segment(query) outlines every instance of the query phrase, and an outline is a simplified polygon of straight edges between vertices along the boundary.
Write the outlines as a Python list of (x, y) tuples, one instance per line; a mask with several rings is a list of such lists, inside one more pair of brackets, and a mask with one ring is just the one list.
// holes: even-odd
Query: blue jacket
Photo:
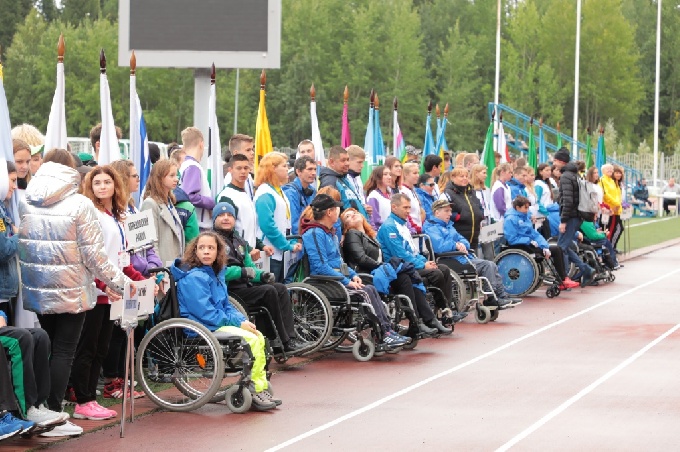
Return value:
[(312, 184), (308, 187), (311, 191), (311, 195), (307, 196), (303, 193), (302, 185), (298, 177), (294, 181), (283, 186), (282, 189), (289, 201), (291, 216), (291, 232), (294, 236), (298, 234), (300, 216), (305, 207), (308, 206), (316, 195), (316, 189)]
[(301, 225), (301, 229), (303, 245), (308, 258), (309, 266), (311, 275), (332, 276), (344, 278), (340, 281), (344, 285), (349, 284), (351, 278), (356, 277), (356, 272), (348, 267), (349, 277), (344, 275), (339, 271), (343, 263), (340, 253), (338, 240), (333, 230), (329, 230), (322, 225), (312, 220), (304, 219)]
[(180, 314), (184, 318), (190, 319), (199, 322), (210, 330), (214, 331), (224, 326), (234, 326), (239, 327), (246, 317), (229, 302), (227, 288), (225, 281), (224, 269), (216, 276), (211, 266), (202, 266), (193, 268), (189, 270), (180, 267), (181, 262), (178, 258), (170, 268), (176, 283)]
[(397, 257), (413, 264), (416, 269), (423, 269), (428, 259), (419, 254), (418, 250), (414, 250), (412, 242), (405, 239), (401, 234), (397, 226), (402, 226), (407, 228), (406, 221), (391, 213), (380, 228), (377, 235), (377, 239), (381, 246), (383, 253), (383, 262), (387, 262), (393, 257)]
[(510, 189), (511, 193), (511, 199), (513, 200), (520, 195), (526, 197), (527, 195), (525, 188), (525, 185), (520, 183), (515, 177), (512, 177), (507, 183)]
[(420, 188), (416, 188), (415, 191), (420, 201), (422, 208), (426, 214), (426, 219), (428, 220), (433, 218), (432, 205), (436, 200), (435, 196), (431, 195), (424, 190)]
[(533, 224), (530, 219), (529, 213), (521, 213), (513, 208), (509, 210), (505, 213), (503, 227), (504, 237), (509, 245), (530, 245), (531, 240), (537, 242), (541, 249), (548, 249), (549, 245), (542, 235), (535, 230)]
[(17, 296), (19, 285), (19, 281), (17, 267), (17, 248), (19, 236), (12, 233), (12, 222), (5, 208), (4, 203), (0, 200), (0, 299), (8, 299)]
[[(470, 244), (461, 234), (457, 232), (452, 221), (447, 223), (437, 218), (425, 222), (423, 226), (423, 232), (430, 237), (435, 254), (457, 251), (455, 244), (459, 242), (464, 244), (466, 249), (470, 249)], [(462, 256), (457, 256), (456, 259), (463, 265), (469, 262)], [(475, 256), (468, 254), (468, 258), (472, 259)]]

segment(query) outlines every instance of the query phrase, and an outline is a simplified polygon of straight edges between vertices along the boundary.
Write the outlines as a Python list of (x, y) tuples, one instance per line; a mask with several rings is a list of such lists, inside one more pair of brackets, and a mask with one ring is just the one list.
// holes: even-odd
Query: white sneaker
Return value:
[(41, 404), (38, 408), (39, 411), (43, 413), (47, 416), (59, 415), (63, 421), (67, 421), (70, 417), (69, 413), (64, 411), (60, 412), (57, 412), (49, 409), (43, 404)]
[(62, 424), (66, 421), (62, 417), (61, 413), (58, 413), (45, 408), (46, 409), (39, 409), (34, 407), (30, 407), (27, 412), (26, 415), (27, 420), (34, 422), (40, 427), (44, 427)]
[(62, 425), (56, 427), (52, 430), (38, 435), (41, 437), (69, 437), (78, 436), (83, 433), (83, 429), (80, 427), (72, 423), (67, 421)]

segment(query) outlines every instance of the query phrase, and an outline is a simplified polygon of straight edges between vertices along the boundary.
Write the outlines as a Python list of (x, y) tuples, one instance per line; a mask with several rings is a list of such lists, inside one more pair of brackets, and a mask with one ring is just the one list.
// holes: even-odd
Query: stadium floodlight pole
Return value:
[[(499, 95), (500, 69), (500, 61), (501, 39), (501, 24), (502, 0), (498, 0), (497, 7), (497, 19), (496, 42), (496, 65), (495, 76), (494, 99), (494, 109), (496, 112), (495, 116), (499, 122), (500, 120), (500, 116), (498, 111)], [(498, 150), (498, 143), (500, 143), (500, 137), (498, 137), (498, 133), (496, 133), (496, 139), (497, 141), (496, 150)], [(500, 130), (499, 126), (495, 130)]]
[(234, 135), (238, 133), (237, 131), (238, 127), (238, 116), (239, 94), (239, 75), (240, 71), (238, 67), (236, 70), (235, 93), (235, 104), (234, 109), (235, 107), (234, 118), (234, 124), (233, 133)]
[(661, 22), (662, 0), (657, 0), (657, 25), (656, 42), (655, 93), (654, 116), (654, 132), (653, 151), (654, 155), (653, 178), (654, 187), (656, 187), (658, 175), (659, 155), (659, 101), (660, 79), (660, 62), (661, 40)]
[(574, 98), (574, 119), (572, 133), (573, 140), (572, 147), (572, 159), (578, 159), (579, 150), (578, 149), (578, 119), (579, 97), (580, 62), (580, 44), (581, 22), (581, 12), (582, 0), (577, 0), (576, 23), (576, 33), (575, 56), (575, 75)]

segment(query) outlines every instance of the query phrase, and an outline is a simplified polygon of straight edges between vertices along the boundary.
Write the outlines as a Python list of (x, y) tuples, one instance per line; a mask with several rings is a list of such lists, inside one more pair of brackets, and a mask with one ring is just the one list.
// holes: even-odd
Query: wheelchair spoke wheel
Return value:
[[(186, 319), (171, 319), (157, 325), (149, 331), (139, 346), (137, 354), (137, 377), (145, 394), (160, 407), (172, 411), (190, 411), (200, 407), (212, 399), (219, 389), (224, 377), (224, 363), (220, 344), (209, 330), (196, 322)], [(146, 367), (142, 366), (146, 361)]]
[(318, 350), (327, 343), (331, 334), (333, 319), (332, 309), (330, 304), (322, 292), (309, 284), (301, 283), (292, 283), (287, 286), (290, 296), (293, 309), (294, 321), (294, 326), (298, 337), (312, 344), (308, 349), (304, 351), (303, 355), (308, 355)]
[(524, 251), (517, 249), (509, 249), (500, 253), (495, 260), (506, 291), (510, 296), (517, 297), (521, 297), (529, 294), (536, 290), (541, 280), (541, 271), (534, 258)]

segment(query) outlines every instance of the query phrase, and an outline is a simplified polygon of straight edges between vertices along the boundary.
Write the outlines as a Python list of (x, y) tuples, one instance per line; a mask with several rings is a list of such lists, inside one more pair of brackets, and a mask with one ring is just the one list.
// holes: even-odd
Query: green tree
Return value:
[(91, 21), (100, 18), (102, 11), (100, 0), (62, 0), (62, 19), (66, 22), (74, 24), (78, 24), (84, 21)]
[(15, 31), (18, 25), (22, 23), (31, 9), (32, 0), (0, 0), (0, 57), (4, 56), (6, 49), (10, 46)]

